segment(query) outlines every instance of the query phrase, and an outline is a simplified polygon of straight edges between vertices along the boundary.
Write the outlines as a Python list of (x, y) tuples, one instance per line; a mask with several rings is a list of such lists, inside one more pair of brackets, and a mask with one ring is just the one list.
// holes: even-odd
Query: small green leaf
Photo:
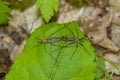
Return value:
[(96, 62), (97, 67), (96, 72), (96, 80), (99, 80), (105, 73), (105, 61), (103, 57), (98, 57), (98, 60)]
[(5, 2), (9, 4), (12, 9), (23, 11), (27, 9), (28, 8), (29, 8), (34, 5), (34, 2), (35, 4), (36, 0), (4, 0)]
[(8, 21), (9, 15), (11, 11), (11, 9), (9, 8), (0, 0), (0, 24), (6, 24)]
[(37, 8), (40, 8), (41, 13), (46, 22), (48, 22), (53, 15), (54, 15), (54, 11), (57, 12), (58, 10), (58, 1), (60, 0), (37, 0), (36, 3)]
[[(33, 32), (31, 36), (27, 41), (26, 45), (23, 52), (17, 59), (13, 65), (11, 70), (8, 75), (7, 73), (6, 80), (94, 80), (95, 76), (96, 65), (94, 61), (95, 57), (95, 53), (94, 50), (89, 41), (83, 34), (79, 29), (79, 28), (76, 22), (70, 22), (72, 23), (61, 24), (53, 23), (45, 24), (38, 28)], [(73, 37), (71, 41), (67, 40), (66, 41), (62, 39), (58, 41), (54, 42), (54, 39), (58, 38), (67, 37), (65, 36), (72, 37)], [(52, 41), (48, 39), (53, 39), (53, 42), (49, 42), (45, 39), (47, 39), (50, 41)], [(79, 38), (81, 42), (77, 42), (73, 40), (78, 40)]]

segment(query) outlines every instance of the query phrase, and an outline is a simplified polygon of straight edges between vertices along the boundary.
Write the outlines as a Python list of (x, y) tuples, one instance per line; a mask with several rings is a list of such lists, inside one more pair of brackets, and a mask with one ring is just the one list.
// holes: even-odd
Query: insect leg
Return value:
[[(76, 44), (76, 49), (74, 50), (72, 55), (70, 59), (72, 59), (77, 50), (79, 46), (78, 46), (77, 42), (73, 42)], [(75, 29), (77, 33), (77, 39), (79, 35), (79, 34), (77, 29), (75, 27)], [(72, 34), (74, 38), (75, 36), (75, 35), (70, 29), (69, 30)]]
[(78, 48), (78, 44), (76, 42), (76, 48), (73, 53), (70, 59), (72, 59), (74, 55)]
[(50, 35), (47, 37), (50, 38), (51, 37), (56, 33), (65, 28), (63, 27), (59, 29), (54, 32)]
[(71, 32), (74, 37), (75, 37), (74, 33), (67, 27), (68, 26), (64, 24), (64, 25), (68, 30), (69, 31)]
[(55, 64), (52, 70), (51, 71), (49, 79), (52, 80), (53, 80), (53, 77), (55, 73), (57, 66), (59, 66), (59, 64), (61, 60), (63, 53), (64, 47), (62, 47), (62, 48), (58, 54)]
[(53, 35), (65, 28), (70, 32), (71, 32), (74, 37), (75, 37), (74, 33), (67, 27), (65, 23), (64, 22), (64, 26), (61, 28), (55, 31), (55, 32), (48, 36), (48, 38), (52, 37)]
[(80, 44), (88, 54), (90, 57), (90, 54), (82, 43), (80, 43)]
[[(49, 54), (49, 51), (48, 51), (46, 46), (47, 44), (46, 42), (44, 45), (44, 49), (46, 53), (48, 53), (48, 55), (50, 55), (54, 60), (55, 58), (53, 56), (53, 54), (52, 56), (50, 52)], [(46, 36), (45, 35), (46, 30), (44, 33), (44, 40)]]
[(73, 42), (66, 45), (62, 46), (61, 46), (53, 51), (51, 52), (54, 53), (55, 51), (59, 51), (57, 50), (64, 48), (74, 47), (76, 46), (68, 46), (74, 44)]
[(88, 54), (90, 57), (90, 54), (84, 45), (83, 46), (83, 41), (88, 40), (86, 39), (88, 38), (85, 37), (81, 38), (81, 43), (79, 43), (84, 49)]

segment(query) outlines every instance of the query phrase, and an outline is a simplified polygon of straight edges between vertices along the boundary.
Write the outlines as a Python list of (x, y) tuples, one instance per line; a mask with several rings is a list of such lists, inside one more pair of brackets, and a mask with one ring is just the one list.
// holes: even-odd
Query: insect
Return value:
[[(39, 42), (43, 44), (47, 44), (51, 43), (49, 44), (54, 46), (63, 48), (64, 46), (64, 48), (70, 45), (71, 44), (75, 43), (78, 44), (81, 42), (83, 42), (81, 41), (85, 39), (83, 38), (80, 39), (76, 37), (67, 36), (63, 36), (61, 37), (55, 37), (47, 39), (42, 40)], [(53, 44), (51, 44), (59, 41), (70, 42), (72, 42), (68, 45), (60, 46)], [(74, 56), (75, 51), (77, 50), (75, 50), (73, 54)], [(48, 54), (49, 52), (45, 50)], [(77, 48), (76, 49), (79, 47), (77, 45)], [(74, 45), (73, 47), (75, 47)], [(82, 46), (83, 46), (83, 45), (82, 44)]]
[[(86, 51), (88, 54), (88, 52), (84, 46), (83, 46), (82, 42), (87, 39), (83, 37), (84, 38), (78, 38), (79, 34), (77, 28), (76, 30), (77, 36), (71, 31), (72, 30), (68, 28), (70, 27), (67, 27), (64, 23), (64, 26), (63, 27), (58, 29), (53, 33), (49, 35), (48, 36), (48, 37), (42, 40), (39, 40), (39, 44), (40, 43), (45, 45), (45, 50), (50, 56), (54, 58), (53, 56), (54, 54), (53, 55), (50, 53), (54, 53), (56, 51), (61, 49), (62, 48), (66, 48), (73, 47), (76, 49), (73, 51), (73, 55), (71, 56), (71, 60), (73, 56), (78, 48), (79, 47), (81, 46), (77, 46), (80, 44)], [(57, 36), (57, 38), (55, 34), (59, 33), (60, 31), (64, 30), (65, 28), (66, 32), (68, 32), (69, 35), (65, 35), (63, 34), (62, 36), (62, 33), (60, 37)], [(66, 45), (56, 44), (61, 41), (65, 43), (63, 44), (67, 44)], [(46, 50), (49, 49), (51, 47), (55, 47), (53, 49), (55, 50)]]
[(62, 41), (70, 41), (78, 43), (81, 42), (81, 39), (72, 37), (70, 36), (64, 36), (60, 37), (55, 37), (43, 40), (41, 40), (41, 43), (45, 43), (43, 44), (48, 43), (52, 43), (57, 42), (61, 40)]
[[(77, 55), (75, 55), (76, 51), (78, 55), (79, 54), (78, 50), (83, 49), (88, 53), (89, 53), (86, 49), (83, 44), (84, 42), (84, 40), (85, 42), (87, 38), (83, 36), (84, 37), (81, 37), (81, 33), (79, 32), (79, 28), (76, 28), (76, 25), (75, 27), (73, 26), (69, 26), (69, 23), (68, 25), (66, 24), (58, 26), (48, 29), (50, 30), (45, 30), (43, 31), (44, 35), (45, 36), (41, 38), (43, 39), (38, 39), (38, 35), (37, 37), (38, 45), (39, 46), (43, 45), (44, 46), (43, 48), (45, 52), (46, 53), (50, 56), (54, 63), (52, 68), (51, 68), (49, 76), (49, 80), (53, 80), (55, 73), (57, 69), (57, 67), (60, 67), (60, 64), (64, 56), (64, 54), (68, 52), (70, 48), (71, 50), (69, 60), (75, 60), (73, 59), (77, 57), (73, 57)], [(45, 57), (48, 58), (50, 57)], [(79, 48), (80, 47), (82, 48)]]
[[(66, 49), (66, 48), (71, 49), (72, 46), (73, 52), (71, 52), (72, 54), (70, 58), (71, 61), (74, 55), (78, 49), (79, 47), (83, 47), (87, 53), (89, 53), (86, 49), (82, 43), (83, 42), (85, 42), (83, 41), (87, 39), (85, 37), (79, 38), (79, 34), (80, 35), (78, 31), (79, 30), (75, 28), (74, 31), (75, 29), (76, 34), (74, 33), (73, 32), (69, 27), (66, 26), (68, 25), (64, 25), (64, 26), (58, 29), (56, 29), (56, 31), (51, 34), (48, 34), (47, 36), (47, 31), (45, 31), (45, 38), (41, 40), (39, 40), (39, 43), (44, 45), (44, 48), (47, 54), (48, 53), (55, 61), (55, 63), (53, 68), (50, 73), (49, 79), (52, 80), (53, 80), (53, 77), (55, 73), (57, 67), (58, 67), (61, 60), (63, 56), (64, 52)], [(57, 55), (55, 53), (56, 51), (58, 55), (57, 56), (57, 57), (53, 55)], [(61, 35), (61, 32), (66, 32), (65, 34), (63, 33)], [(60, 33), (60, 37), (59, 35)]]

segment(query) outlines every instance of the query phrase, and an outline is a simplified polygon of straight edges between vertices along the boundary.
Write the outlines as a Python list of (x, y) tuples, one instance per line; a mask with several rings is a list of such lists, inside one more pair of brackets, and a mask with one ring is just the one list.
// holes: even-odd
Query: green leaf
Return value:
[(10, 8), (17, 10), (23, 11), (22, 12), (28, 8), (29, 8), (34, 5), (34, 3), (37, 1), (35, 0), (3, 0), (10, 5)]
[(9, 15), (11, 11), (11, 9), (9, 8), (0, 0), (0, 24), (6, 24), (8, 21)]
[[(94, 50), (89, 41), (83, 34), (79, 29), (79, 28), (76, 22), (69, 22), (71, 23), (61, 24), (53, 23), (45, 24), (41, 26), (34, 31), (31, 36), (27, 41), (26, 45), (23, 52), (16, 60), (12, 67), (11, 71), (7, 74), (6, 79), (7, 80), (94, 80), (95, 76), (96, 65), (94, 61), (95, 57), (95, 53)], [(71, 37), (73, 37), (73, 40), (65, 40), (67, 41), (62, 40), (54, 42), (55, 37), (59, 38), (66, 37), (66, 36)], [(43, 43), (42, 41), (48, 41), (44, 39), (53, 39), (53, 42), (50, 43), (50, 42)], [(79, 39), (82, 41), (80, 42), (74, 42), (75, 38)]]
[(96, 70), (96, 80), (97, 80), (101, 79), (102, 75), (103, 77), (105, 73), (105, 61), (103, 57), (98, 57), (98, 60), (96, 62), (97, 67)]
[(40, 8), (41, 13), (46, 22), (48, 22), (53, 15), (54, 15), (54, 11), (57, 12), (58, 10), (58, 4), (59, 0), (37, 0), (36, 3), (37, 8)]

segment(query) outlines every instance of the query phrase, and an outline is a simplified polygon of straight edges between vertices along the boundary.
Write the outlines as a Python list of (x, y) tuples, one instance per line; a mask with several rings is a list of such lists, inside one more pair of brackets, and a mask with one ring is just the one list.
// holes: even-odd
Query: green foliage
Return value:
[(23, 11), (31, 6), (35, 3), (35, 0), (5, 0), (8, 4), (9, 2), (10, 7), (14, 9), (18, 9), (22, 11)]
[(8, 21), (9, 15), (11, 11), (11, 9), (9, 8), (0, 0), (0, 24), (6, 24)]
[(97, 68), (96, 73), (96, 80), (102, 79), (100, 78), (104, 76), (106, 71), (105, 68), (105, 61), (103, 57), (102, 56), (97, 58), (99, 59), (96, 61)]
[(60, 0), (37, 0), (36, 3), (37, 8), (40, 8), (41, 13), (46, 22), (48, 22), (53, 15), (54, 15), (54, 11), (57, 12), (58, 8), (58, 1)]
[[(45, 24), (41, 26), (35, 30), (27, 41), (26, 45), (23, 52), (16, 60), (12, 67), (12, 68), (8, 75), (7, 73), (6, 80), (94, 80), (95, 76), (95, 72), (96, 66), (95, 61), (94, 63), (95, 54), (94, 50), (89, 41), (83, 34), (79, 29), (79, 28), (76, 22), (70, 22), (72, 23), (61, 24), (53, 23)], [(63, 36), (67, 36), (76, 37), (82, 40), (80, 43), (78, 43), (70, 41), (63, 41), (61, 40), (57, 42), (49, 43), (43, 43), (40, 41), (47, 39), (58, 37), (62, 37)]]
[(120, 73), (120, 69), (119, 64), (117, 64), (110, 59), (108, 57), (107, 59), (105, 58), (103, 59), (114, 67), (114, 71), (113, 69), (110, 75), (110, 73), (106, 71), (105, 74), (105, 80), (111, 80), (115, 72), (118, 71), (118, 73)]

